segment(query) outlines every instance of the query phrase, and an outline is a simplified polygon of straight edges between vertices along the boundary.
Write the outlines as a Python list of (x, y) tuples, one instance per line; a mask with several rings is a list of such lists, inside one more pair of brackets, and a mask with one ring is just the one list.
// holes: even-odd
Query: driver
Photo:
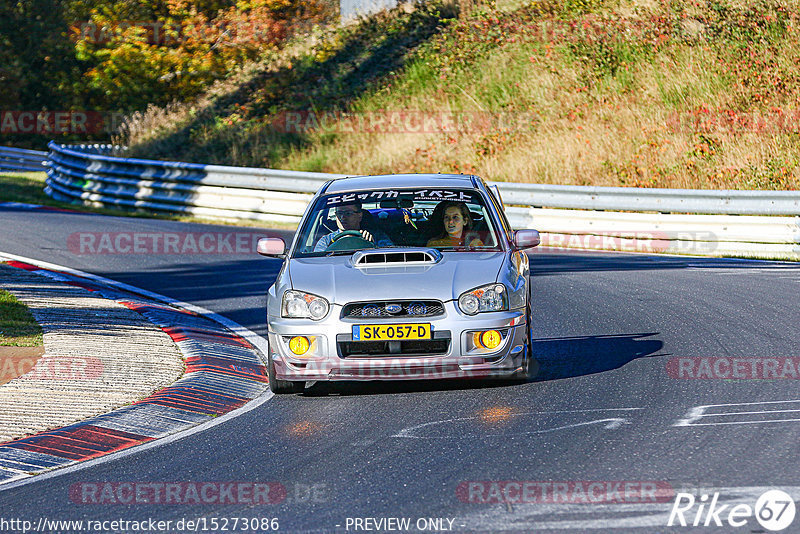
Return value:
[(368, 230), (362, 227), (363, 212), (360, 201), (355, 203), (339, 206), (335, 208), (335, 212), (337, 223), (339, 230), (330, 233), (322, 237), (315, 245), (314, 252), (321, 252), (326, 250), (332, 243), (335, 237), (344, 231), (351, 230), (359, 230), (363, 238), (374, 243), (379, 248), (392, 246), (393, 244), (386, 234), (379, 230), (375, 229)]

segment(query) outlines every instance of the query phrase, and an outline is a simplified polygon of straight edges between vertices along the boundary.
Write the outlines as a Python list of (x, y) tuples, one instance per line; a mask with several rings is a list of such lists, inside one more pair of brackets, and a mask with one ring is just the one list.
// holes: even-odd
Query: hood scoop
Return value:
[(404, 249), (391, 249), (365, 250), (356, 252), (352, 257), (352, 263), (356, 268), (375, 267), (379, 267), (384, 266), (388, 267), (410, 265), (431, 265), (441, 261), (442, 255), (439, 250), (431, 248), (406, 248)]

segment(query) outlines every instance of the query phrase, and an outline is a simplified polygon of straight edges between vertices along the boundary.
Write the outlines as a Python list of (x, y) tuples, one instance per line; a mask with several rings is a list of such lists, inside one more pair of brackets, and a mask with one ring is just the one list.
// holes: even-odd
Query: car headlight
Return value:
[(505, 286), (502, 284), (495, 283), (477, 288), (464, 293), (459, 297), (458, 302), (459, 307), (464, 314), (473, 315), (483, 312), (502, 311), (508, 309)]
[(283, 294), (281, 310), (281, 316), (285, 318), (310, 318), (313, 320), (319, 320), (325, 317), (328, 313), (330, 307), (328, 301), (321, 297), (315, 295), (293, 290), (288, 290)]

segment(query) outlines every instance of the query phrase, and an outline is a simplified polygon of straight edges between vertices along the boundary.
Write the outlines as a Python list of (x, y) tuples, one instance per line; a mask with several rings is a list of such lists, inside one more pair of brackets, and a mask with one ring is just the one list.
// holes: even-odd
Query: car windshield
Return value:
[(501, 246), (495, 222), (490, 215), (480, 194), (473, 190), (447, 189), (419, 189), (411, 190), (395, 189), (360, 191), (327, 195), (317, 199), (310, 214), (302, 226), (294, 257), (305, 257), (344, 254), (351, 254), (355, 251), (372, 248), (433, 247), (441, 250), (476, 251), (499, 250)]

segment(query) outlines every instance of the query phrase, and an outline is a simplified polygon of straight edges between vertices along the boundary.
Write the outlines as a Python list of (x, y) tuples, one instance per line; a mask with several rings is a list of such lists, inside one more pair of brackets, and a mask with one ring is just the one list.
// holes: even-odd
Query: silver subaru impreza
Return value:
[(387, 380), (489, 377), (528, 378), (535, 363), (531, 354), (529, 278), (529, 264), (524, 249), (539, 245), (537, 230), (512, 230), (505, 216), (498, 190), (476, 176), (414, 174), (352, 177), (329, 181), (313, 196), (289, 248), (280, 238), (261, 239), (258, 248), (261, 255), (284, 258), (284, 266), (267, 295), (267, 318), (269, 335), (268, 372), (271, 390), (278, 393), (300, 392), (307, 382), (342, 380)]

